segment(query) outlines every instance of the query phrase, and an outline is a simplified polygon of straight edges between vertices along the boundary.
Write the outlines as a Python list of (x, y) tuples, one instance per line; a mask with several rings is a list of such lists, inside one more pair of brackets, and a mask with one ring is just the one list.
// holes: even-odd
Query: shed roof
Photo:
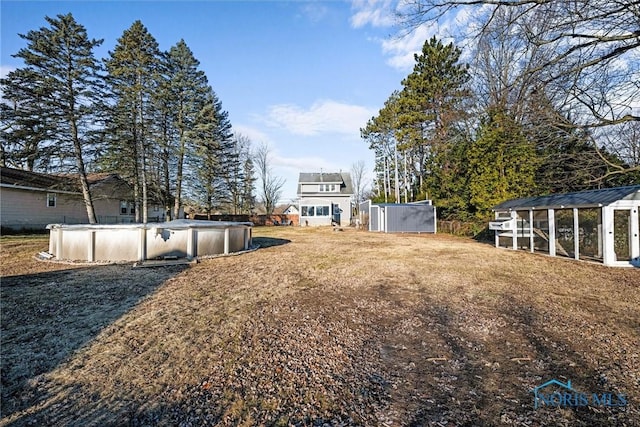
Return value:
[(492, 209), (495, 211), (526, 209), (563, 208), (582, 207), (592, 207), (605, 206), (620, 200), (640, 200), (640, 185), (592, 190), (586, 191), (539, 196), (509, 200), (499, 204)]
[(431, 200), (422, 200), (420, 201), (411, 202), (399, 203), (373, 203), (371, 204), (375, 206), (386, 207), (390, 207), (411, 206), (433, 206)]

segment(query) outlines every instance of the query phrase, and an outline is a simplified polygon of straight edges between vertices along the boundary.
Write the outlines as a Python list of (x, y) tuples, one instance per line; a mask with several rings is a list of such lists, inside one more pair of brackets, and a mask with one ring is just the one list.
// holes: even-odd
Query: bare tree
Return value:
[[(407, 0), (401, 12), (401, 21), (407, 30), (448, 19), (460, 12), (476, 18), (476, 22), (468, 26), (467, 40), (474, 40), (477, 50), (475, 66), (476, 88), (480, 99), (492, 104), (504, 105), (520, 120), (530, 125), (537, 120), (537, 127), (546, 126), (548, 132), (558, 130), (588, 135), (601, 165), (595, 169), (603, 172), (591, 180), (600, 181), (610, 176), (640, 171), (640, 166), (633, 162), (633, 127), (628, 124), (640, 122), (640, 114), (635, 100), (640, 99), (640, 63), (637, 59), (640, 52), (640, 1), (559, 0)], [(546, 108), (544, 123), (534, 117), (541, 108)], [(543, 104), (533, 105), (539, 99), (544, 99)], [(611, 153), (618, 155), (620, 160), (610, 157)]]
[[(607, 132), (611, 129), (605, 128), (599, 130), (599, 139), (606, 142), (602, 145), (606, 147), (605, 151), (598, 149), (597, 154), (604, 163), (606, 167), (606, 172), (593, 181), (599, 181), (614, 175), (626, 174), (631, 171), (640, 171), (640, 121), (632, 121), (620, 125), (621, 132)], [(609, 153), (611, 153), (624, 162), (623, 165), (617, 162), (611, 161)]]
[(359, 203), (364, 200), (364, 189), (367, 184), (366, 177), (366, 164), (362, 159), (352, 164), (350, 173), (351, 173), (354, 195), (354, 200), (357, 213), (359, 208)]
[(285, 182), (282, 177), (274, 176), (271, 165), (270, 149), (266, 143), (263, 143), (255, 149), (254, 156), (254, 164), (261, 183), (261, 192), (260, 196), (265, 208), (267, 215), (271, 215), (282, 194), (282, 188)]
[[(523, 41), (544, 53), (544, 61), (537, 64), (537, 68), (528, 70), (540, 74), (540, 85), (553, 87), (558, 86), (564, 89), (566, 101), (580, 107), (584, 126), (604, 126), (629, 121), (640, 121), (640, 114), (633, 110), (633, 100), (640, 98), (640, 62), (636, 60), (640, 44), (640, 31), (637, 26), (640, 19), (640, 1), (616, 0), (603, 1), (593, 0), (407, 0), (403, 4), (401, 19), (404, 27), (409, 30), (447, 18), (463, 8), (474, 8), (470, 14), (481, 17), (483, 21), (480, 25), (468, 25), (473, 33), (466, 35), (472, 37), (485, 34), (505, 9), (511, 9)], [(516, 29), (514, 25), (509, 27), (509, 31)]]

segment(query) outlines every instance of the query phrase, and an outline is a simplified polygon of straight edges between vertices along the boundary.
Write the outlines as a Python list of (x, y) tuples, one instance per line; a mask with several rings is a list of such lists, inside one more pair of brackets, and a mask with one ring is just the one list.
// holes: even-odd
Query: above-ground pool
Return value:
[(239, 252), (250, 249), (253, 223), (247, 222), (228, 222), (193, 220), (182, 219), (163, 223), (105, 225), (101, 224), (49, 224), (46, 228), (50, 230), (49, 251), (54, 259), (95, 262), (140, 261), (173, 258), (182, 258), (193, 259), (201, 257)]

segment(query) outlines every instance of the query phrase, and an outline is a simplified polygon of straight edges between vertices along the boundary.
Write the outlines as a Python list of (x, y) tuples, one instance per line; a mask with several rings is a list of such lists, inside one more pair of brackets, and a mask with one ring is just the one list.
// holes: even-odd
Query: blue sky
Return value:
[(266, 143), (270, 146), (275, 174), (286, 179), (281, 203), (287, 202), (296, 197), (296, 183), (299, 172), (348, 171), (354, 162), (363, 160), (370, 171), (373, 167), (373, 155), (358, 132), (369, 118), (376, 114), (393, 90), (400, 88), (400, 82), (412, 69), (413, 53), (420, 49), (429, 31), (422, 30), (402, 39), (394, 37), (393, 2), (387, 1), (157, 1), (122, 2), (118, 1), (1, 1), (1, 74), (22, 66), (20, 61), (10, 56), (26, 45), (18, 35), (47, 25), (44, 17), (70, 13), (86, 28), (90, 38), (104, 39), (104, 44), (95, 52), (98, 58), (106, 57), (124, 31), (136, 20), (140, 20), (157, 40), (162, 50), (167, 50), (182, 38), (190, 47), (229, 116), (235, 132), (248, 136), (255, 145)]

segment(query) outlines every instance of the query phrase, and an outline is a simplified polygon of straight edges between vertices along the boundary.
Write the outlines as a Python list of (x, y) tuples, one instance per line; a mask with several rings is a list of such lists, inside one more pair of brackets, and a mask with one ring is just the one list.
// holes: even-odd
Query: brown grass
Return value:
[[(640, 272), (504, 250), (448, 235), (387, 235), (345, 230), (276, 227), (253, 229), (261, 249), (238, 256), (206, 260), (194, 266), (134, 269), (129, 265), (83, 266), (39, 262), (32, 256), (48, 246), (43, 238), (2, 238), (2, 425), (352, 425), (640, 425)], [(577, 390), (587, 393), (615, 392), (627, 395), (630, 404), (623, 408), (582, 407), (577, 409), (533, 408), (532, 388), (552, 378), (571, 381)]]

